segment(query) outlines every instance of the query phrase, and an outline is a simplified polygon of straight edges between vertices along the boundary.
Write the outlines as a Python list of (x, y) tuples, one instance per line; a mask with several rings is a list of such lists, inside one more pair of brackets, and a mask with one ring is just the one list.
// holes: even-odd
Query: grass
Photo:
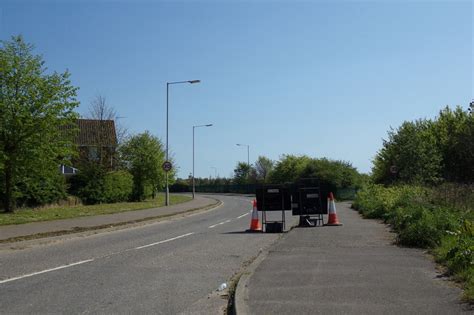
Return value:
[(397, 235), (397, 240), (400, 245), (424, 248), (429, 249), (437, 261), (447, 267), (449, 274), (457, 281), (463, 284), (465, 300), (474, 304), (474, 200), (473, 196), (474, 186), (464, 185), (448, 184), (439, 187), (431, 188), (411, 186), (410, 185), (386, 187), (375, 185), (368, 185), (358, 192), (353, 205), (364, 217), (381, 219), (390, 224)]
[[(18, 209), (13, 213), (0, 213), (0, 226), (4, 225), (21, 224), (34, 222), (55, 220), (97, 215), (118, 213), (128, 211), (142, 210), (144, 209), (155, 208), (164, 206), (164, 194), (160, 194), (154, 199), (147, 200), (142, 202), (128, 202), (108, 204), (89, 205), (69, 206), (62, 206), (43, 208), (34, 208)], [(182, 195), (170, 195), (170, 205), (186, 202), (191, 200), (191, 197)]]

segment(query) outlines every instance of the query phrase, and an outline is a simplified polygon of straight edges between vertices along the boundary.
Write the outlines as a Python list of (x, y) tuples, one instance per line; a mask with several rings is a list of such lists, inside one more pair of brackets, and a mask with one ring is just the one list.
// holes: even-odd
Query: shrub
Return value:
[[(450, 192), (444, 199), (440, 195), (440, 188), (426, 188), (414, 186), (396, 186), (387, 188), (379, 185), (369, 185), (358, 191), (354, 206), (364, 217), (383, 219), (391, 225), (396, 233), (399, 244), (433, 249), (437, 261), (446, 265), (455, 278), (463, 282), (465, 286), (465, 296), (470, 301), (474, 301), (474, 233), (473, 214), (471, 204), (472, 197), (467, 194), (463, 202), (456, 201)], [(453, 206), (463, 204), (461, 209)]]
[[(25, 178), (18, 184), (17, 189), (18, 190), (15, 194), (17, 201), (17, 205), (21, 207), (27, 206), (32, 207), (40, 206), (53, 203), (65, 198), (66, 196), (65, 179), (56, 169), (43, 176), (39, 176), (39, 174), (30, 174), (29, 177)], [(47, 172), (43, 170), (43, 172)]]
[(128, 201), (131, 196), (133, 188), (133, 176), (129, 172), (125, 171), (114, 171), (106, 174), (104, 178), (104, 187), (103, 189), (105, 202), (112, 203), (117, 202)]
[(71, 178), (70, 183), (70, 193), (77, 196), (81, 199), (84, 204), (94, 204), (101, 203), (105, 202), (104, 191), (104, 184), (105, 170), (99, 165), (95, 163), (85, 163), (82, 165), (78, 174)]

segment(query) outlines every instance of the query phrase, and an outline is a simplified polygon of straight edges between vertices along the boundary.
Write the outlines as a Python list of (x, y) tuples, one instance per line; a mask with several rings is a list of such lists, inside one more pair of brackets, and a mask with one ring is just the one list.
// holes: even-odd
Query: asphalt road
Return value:
[(257, 255), (259, 251), (278, 239), (278, 234), (244, 233), (249, 226), (251, 206), (250, 199), (238, 196), (213, 196), (225, 202), (219, 208), (206, 212), (177, 219), (94, 235), (63, 240), (22, 249), (0, 249), (0, 313), (10, 314), (15, 313), (159, 313), (165, 314), (188, 313), (210, 314), (219, 313), (227, 301), (216, 293), (217, 286), (230, 280), (234, 273), (238, 272), (244, 263)]

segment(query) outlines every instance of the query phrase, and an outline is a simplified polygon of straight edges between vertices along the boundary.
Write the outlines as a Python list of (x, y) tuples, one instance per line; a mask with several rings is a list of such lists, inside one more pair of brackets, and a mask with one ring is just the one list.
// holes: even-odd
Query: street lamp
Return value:
[(211, 124), (207, 124), (205, 125), (201, 125), (193, 126), (193, 155), (192, 159), (193, 163), (192, 180), (192, 197), (194, 200), (195, 196), (195, 161), (195, 148), (194, 150), (195, 146), (195, 128), (204, 127), (210, 127), (213, 125)]
[(249, 170), (250, 170), (249, 157), (249, 148), (250, 146), (246, 144), (235, 144), (238, 146), (245, 146), (247, 147), (248, 163)]
[[(169, 86), (175, 84), (182, 84), (187, 83), (191, 84), (200, 83), (200, 80), (189, 80), (187, 81), (183, 81), (167, 82), (166, 99), (166, 162), (168, 162), (169, 156), (169, 149), (168, 151), (169, 143), (168, 141), (169, 135)], [(169, 190), (168, 175), (168, 171), (165, 171), (166, 177), (166, 190), (165, 205), (169, 207)]]
[(215, 173), (215, 178), (217, 178), (217, 168), (215, 167), (211, 167), (209, 168), (214, 169)]
[(249, 181), (250, 175), (250, 171), (249, 154), (249, 149), (250, 145), (244, 144), (235, 144), (238, 146), (246, 146), (247, 148), (247, 162), (248, 166), (247, 177), (247, 189), (249, 193), (250, 191), (250, 179)]

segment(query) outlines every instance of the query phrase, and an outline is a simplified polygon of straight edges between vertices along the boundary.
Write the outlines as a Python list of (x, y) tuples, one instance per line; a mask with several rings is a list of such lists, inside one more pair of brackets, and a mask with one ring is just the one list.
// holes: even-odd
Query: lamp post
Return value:
[(249, 149), (250, 145), (246, 144), (235, 144), (238, 146), (246, 146), (247, 148), (247, 162), (248, 166), (247, 177), (247, 191), (250, 192), (250, 171), (249, 154)]
[(192, 178), (192, 197), (194, 200), (195, 196), (195, 139), (195, 128), (204, 127), (210, 127), (213, 125), (211, 124), (207, 124), (205, 125), (201, 125), (193, 126), (193, 155), (192, 159), (193, 163)]
[(246, 144), (235, 144), (238, 146), (245, 146), (247, 147), (248, 165), (250, 171), (249, 156), (249, 148), (250, 146)]
[(217, 178), (217, 168), (215, 167), (211, 167), (211, 169), (214, 169), (215, 174), (215, 178)]
[[(191, 84), (200, 83), (200, 80), (189, 80), (187, 81), (183, 81), (167, 82), (166, 91), (166, 162), (168, 162), (169, 156), (169, 149), (168, 151), (169, 145), (168, 139), (169, 137), (169, 86), (175, 84), (182, 84), (187, 83)], [(166, 190), (165, 205), (169, 207), (169, 188), (168, 175), (168, 171), (165, 171)]]

